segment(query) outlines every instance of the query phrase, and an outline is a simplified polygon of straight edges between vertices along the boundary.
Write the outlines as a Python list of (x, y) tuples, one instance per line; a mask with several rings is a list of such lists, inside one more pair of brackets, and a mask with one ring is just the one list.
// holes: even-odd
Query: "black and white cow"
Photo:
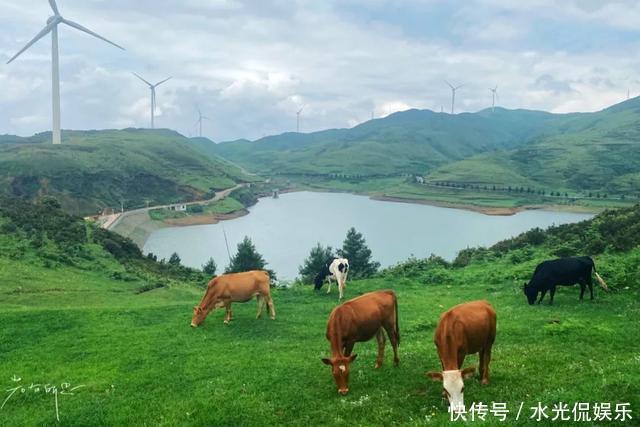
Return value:
[(326, 280), (328, 280), (328, 288), (327, 293), (330, 293), (332, 281), (332, 279), (335, 279), (338, 285), (339, 291), (339, 299), (342, 299), (349, 269), (349, 261), (345, 258), (335, 258), (327, 261), (320, 272), (316, 276), (314, 280), (315, 286), (315, 290), (320, 290)]
[(553, 300), (556, 289), (556, 286), (571, 286), (579, 282), (581, 287), (580, 300), (582, 300), (587, 284), (589, 287), (592, 301), (593, 299), (592, 270), (594, 272), (598, 282), (603, 289), (608, 290), (606, 283), (596, 271), (594, 261), (589, 257), (586, 256), (582, 257), (573, 257), (544, 261), (537, 266), (529, 283), (524, 284), (523, 290), (530, 305), (535, 303), (538, 293), (542, 292), (537, 304), (541, 303), (548, 290), (550, 293), (550, 305), (553, 304)]

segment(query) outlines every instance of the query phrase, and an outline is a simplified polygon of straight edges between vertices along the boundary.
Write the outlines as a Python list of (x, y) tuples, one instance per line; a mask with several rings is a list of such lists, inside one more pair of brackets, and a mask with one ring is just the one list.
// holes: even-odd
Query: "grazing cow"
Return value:
[(329, 317), (326, 333), (326, 338), (330, 343), (332, 354), (332, 358), (322, 358), (322, 362), (332, 367), (332, 373), (336, 383), (338, 392), (343, 395), (347, 394), (350, 363), (358, 356), (351, 353), (356, 342), (370, 341), (375, 335), (378, 343), (378, 353), (375, 366), (376, 370), (382, 366), (384, 354), (385, 339), (383, 329), (385, 330), (393, 348), (395, 366), (399, 365), (398, 350), (400, 339), (398, 321), (397, 299), (395, 293), (390, 290), (383, 290), (364, 294), (348, 301), (334, 308)]
[(534, 304), (539, 292), (542, 292), (537, 304), (540, 304), (548, 291), (550, 292), (550, 300), (549, 305), (553, 304), (553, 300), (557, 286), (571, 286), (579, 282), (581, 287), (580, 300), (583, 300), (583, 295), (588, 284), (592, 301), (594, 297), (593, 293), (592, 274), (593, 271), (599, 284), (605, 290), (609, 290), (601, 276), (597, 273), (593, 259), (589, 257), (585, 256), (583, 257), (575, 257), (544, 261), (537, 266), (535, 270), (532, 278), (529, 282), (524, 284), (523, 290), (530, 305)]
[(194, 307), (193, 316), (191, 322), (191, 327), (196, 327), (201, 324), (210, 312), (215, 309), (225, 307), (226, 311), (224, 322), (227, 325), (232, 318), (231, 302), (247, 302), (255, 296), (257, 297), (258, 306), (256, 319), (260, 317), (265, 304), (267, 305), (271, 315), (271, 319), (275, 319), (275, 308), (270, 293), (270, 281), (269, 274), (265, 271), (255, 270), (246, 272), (227, 274), (215, 277), (208, 284), (207, 290), (199, 305)]
[(330, 293), (332, 281), (332, 279), (336, 279), (339, 290), (339, 299), (342, 299), (349, 269), (349, 261), (345, 258), (335, 258), (327, 261), (320, 272), (316, 276), (314, 280), (315, 290), (320, 290), (326, 280), (329, 280), (327, 293)]
[(464, 411), (464, 384), (463, 379), (471, 377), (475, 371), (475, 367), (466, 368), (461, 370), (466, 355), (479, 353), (479, 368), (482, 385), (489, 384), (489, 364), (491, 356), (491, 351), (496, 335), (496, 314), (493, 308), (487, 301), (481, 300), (461, 304), (453, 307), (441, 315), (434, 337), (434, 340), (442, 366), (443, 372), (430, 372), (425, 375), (433, 380), (443, 382), (443, 395), (447, 397), (452, 411)]

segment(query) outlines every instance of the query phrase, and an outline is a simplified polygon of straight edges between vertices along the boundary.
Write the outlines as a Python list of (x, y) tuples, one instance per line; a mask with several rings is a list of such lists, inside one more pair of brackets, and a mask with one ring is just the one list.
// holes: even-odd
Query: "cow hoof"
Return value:
[(382, 363), (379, 363), (377, 361), (374, 368), (377, 369), (381, 368), (382, 367)]
[(481, 382), (482, 385), (487, 385), (489, 384), (489, 380), (487, 379), (483, 379)]
[(271, 320), (275, 320), (275, 316), (271, 316), (273, 317), (270, 317)]
[(394, 360), (394, 367), (398, 367), (399, 365), (399, 360)]
[(230, 322), (228, 320), (224, 320), (223, 323), (228, 325)]

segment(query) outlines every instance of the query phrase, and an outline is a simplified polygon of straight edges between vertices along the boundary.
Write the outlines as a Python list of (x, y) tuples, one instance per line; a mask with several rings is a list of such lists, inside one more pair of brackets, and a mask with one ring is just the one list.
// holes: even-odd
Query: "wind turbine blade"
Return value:
[(462, 84), (458, 86), (453, 89), (456, 90), (464, 86), (464, 84)]
[(454, 89), (455, 90), (454, 86), (446, 80), (445, 79), (446, 84), (452, 88), (450, 89)]
[(57, 5), (55, 1), (56, 0), (49, 0), (49, 3), (55, 15), (60, 15)]
[(25, 51), (47, 34), (57, 25), (57, 21), (53, 21), (42, 29), (32, 40), (15, 55), (6, 63), (8, 64), (13, 61)]
[(303, 105), (297, 113), (297, 114), (301, 114), (304, 109), (306, 106), (307, 105)]
[(77, 23), (66, 19), (63, 19), (60, 21), (76, 29), (91, 35), (108, 43), (120, 49), (125, 50), (124, 48), (117, 44), (103, 37), (96, 33)]
[(134, 72), (132, 74), (138, 78), (151, 87), (153, 86), (152, 84), (147, 81), (139, 75)]
[(156, 87), (164, 83), (172, 78), (173, 77), (170, 77), (166, 79), (159, 82), (152, 86)]

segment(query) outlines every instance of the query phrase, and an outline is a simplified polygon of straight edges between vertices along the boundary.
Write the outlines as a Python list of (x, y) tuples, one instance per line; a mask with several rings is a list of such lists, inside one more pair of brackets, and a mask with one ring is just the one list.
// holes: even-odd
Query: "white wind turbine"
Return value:
[(492, 93), (492, 112), (494, 112), (496, 99), (498, 98), (497, 93), (497, 88), (498, 86), (496, 84), (495, 88), (489, 88), (489, 89)]
[(173, 77), (169, 77), (155, 84), (152, 84), (134, 72), (133, 74), (142, 81), (147, 84), (150, 89), (151, 93), (151, 110), (150, 114), (151, 124), (151, 129), (155, 129), (155, 118), (156, 96), (156, 88), (167, 81)]
[(58, 25), (62, 23), (100, 39), (118, 48), (125, 50), (120, 46), (77, 23), (66, 19), (62, 17), (59, 11), (55, 0), (48, 0), (54, 15), (47, 20), (47, 24), (32, 40), (7, 62), (8, 65), (39, 40), (49, 33), (51, 33), (52, 39), (52, 111), (53, 115), (52, 126), (52, 136), (53, 144), (61, 144), (61, 129), (60, 96), (59, 63), (58, 36)]
[(296, 114), (297, 118), (297, 125), (296, 130), (298, 134), (300, 131), (300, 116), (305, 107), (304, 105), (299, 109)]
[(203, 115), (199, 107), (198, 110), (198, 119), (196, 122), (197, 125), (199, 125), (199, 137), (202, 137), (202, 124), (203, 120), (210, 120), (209, 118)]
[(465, 85), (463, 84), (459, 85), (454, 87), (454, 86), (447, 81), (445, 79), (445, 81), (452, 91), (452, 101), (451, 114), (454, 114), (455, 99), (456, 91), (463, 86)]

